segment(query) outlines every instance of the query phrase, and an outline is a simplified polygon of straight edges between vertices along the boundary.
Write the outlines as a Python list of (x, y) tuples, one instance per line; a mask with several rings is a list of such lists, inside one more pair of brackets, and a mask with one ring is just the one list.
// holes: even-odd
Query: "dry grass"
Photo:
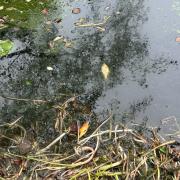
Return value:
[[(40, 147), (38, 140), (31, 141), (26, 139), (27, 133), (25, 129), (21, 125), (21, 118), (19, 118), (13, 122), (0, 125), (0, 141), (1, 145), (0, 154), (0, 179), (38, 179), (48, 180), (55, 179), (126, 179), (179, 179), (180, 163), (180, 154), (177, 148), (177, 142), (174, 140), (167, 141), (160, 136), (155, 129), (149, 129), (148, 132), (141, 133), (135, 130), (135, 128), (130, 129), (121, 124), (112, 125), (112, 117), (111, 115), (98, 126), (94, 129), (92, 133), (81, 138), (74, 136), (75, 140), (69, 143), (67, 147), (66, 137), (70, 136), (70, 131), (66, 128), (63, 125), (65, 118), (68, 114), (67, 109), (68, 103), (74, 101), (75, 97), (69, 99), (60, 105), (53, 107), (59, 110), (58, 111), (55, 128), (59, 129), (59, 136), (55, 138), (52, 142), (48, 144), (44, 147)], [(6, 131), (10, 132), (19, 131), (19, 139), (9, 135)], [(56, 152), (55, 146), (64, 149), (64, 153)]]

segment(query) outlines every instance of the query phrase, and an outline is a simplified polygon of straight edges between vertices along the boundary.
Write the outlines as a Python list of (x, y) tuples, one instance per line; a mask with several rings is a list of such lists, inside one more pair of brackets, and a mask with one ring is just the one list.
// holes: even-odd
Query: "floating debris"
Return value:
[(53, 71), (53, 68), (49, 66), (47, 66), (47, 70), (49, 71)]
[(86, 134), (87, 131), (89, 127), (89, 121), (85, 121), (87, 122), (84, 122), (82, 126), (80, 127), (79, 132), (79, 137), (81, 137)]
[(73, 8), (72, 13), (75, 14), (79, 14), (81, 11), (81, 9), (79, 8)]
[(180, 37), (176, 37), (176, 41), (175, 39), (176, 42), (180, 42)]
[(103, 75), (105, 80), (107, 79), (110, 72), (109, 67), (104, 63), (101, 67), (101, 71)]
[(49, 9), (45, 8), (40, 12), (44, 15), (48, 15), (48, 10)]

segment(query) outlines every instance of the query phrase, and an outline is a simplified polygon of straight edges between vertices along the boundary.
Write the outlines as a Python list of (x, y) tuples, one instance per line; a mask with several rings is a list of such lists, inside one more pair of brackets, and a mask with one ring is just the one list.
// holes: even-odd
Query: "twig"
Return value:
[(164, 146), (175, 143), (176, 141), (175, 140), (171, 140), (171, 141), (166, 142), (157, 146), (149, 151), (142, 156), (147, 156), (148, 155), (153, 151), (163, 146)]
[(62, 134), (58, 137), (46, 147), (38, 151), (36, 154), (39, 154), (44, 152), (51, 148), (51, 146), (53, 146), (55, 144), (64, 137), (67, 133), (68, 132), (66, 132)]
[(72, 166), (75, 167), (83, 165), (89, 163), (93, 158), (95, 154), (96, 153), (99, 146), (99, 140), (100, 142), (99, 137), (98, 135), (97, 137), (97, 141), (95, 150), (91, 149), (93, 148), (87, 147), (82, 147), (82, 151), (84, 151), (88, 150), (92, 151), (92, 153), (90, 157), (86, 160), (82, 162), (76, 163), (72, 163)]
[(76, 21), (75, 26), (80, 27), (97, 27), (105, 25), (105, 24), (110, 17), (109, 15), (108, 17), (104, 17), (104, 18), (103, 22), (99, 23), (94, 23), (84, 24), (79, 23), (81, 22), (77, 22)]
[[(112, 116), (111, 114), (107, 119), (103, 122), (102, 123), (90, 136), (80, 141), (79, 140), (79, 144), (83, 145), (88, 142), (88, 140), (92, 138), (94, 134), (98, 132), (98, 131), (105, 123), (109, 121)], [(109, 133), (109, 130), (108, 131)]]
[(39, 100), (34, 100), (21, 98), (9, 97), (8, 97), (1, 95), (2, 98), (12, 100), (22, 101), (27, 102), (32, 101), (30, 102), (37, 103), (48, 103), (51, 101)]
[[(106, 131), (102, 131), (97, 134), (94, 134), (94, 133), (88, 137), (83, 139), (78, 143), (80, 144), (84, 144), (88, 142), (89, 140), (90, 139), (97, 136), (107, 134), (108, 132), (108, 135), (110, 130), (104, 130)], [(114, 130), (110, 132), (113, 133), (119, 133), (122, 132), (120, 133), (125, 132), (130, 132), (134, 131), (130, 129), (126, 129), (124, 130)]]

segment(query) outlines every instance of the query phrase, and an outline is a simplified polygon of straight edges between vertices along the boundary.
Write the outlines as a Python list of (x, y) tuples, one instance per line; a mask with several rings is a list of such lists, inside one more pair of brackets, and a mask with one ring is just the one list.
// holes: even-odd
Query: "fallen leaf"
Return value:
[(52, 40), (55, 41), (53, 42), (58, 41), (63, 39), (63, 36), (58, 36)]
[(54, 41), (50, 41), (48, 44), (49, 48), (52, 48), (50, 49), (54, 48)]
[(11, 7), (5, 9), (8, 11), (18, 10), (16, 9), (18, 8)]
[(105, 30), (105, 28), (100, 27), (96, 27), (100, 32), (104, 32)]
[(13, 159), (12, 162), (13, 163), (19, 166), (22, 164), (22, 159), (18, 158), (17, 159)]
[(57, 18), (55, 19), (54, 20), (55, 23), (59, 23), (63, 20), (61, 18)]
[(79, 138), (80, 138), (84, 135), (85, 135), (89, 127), (89, 121), (87, 121), (80, 127), (79, 132)]
[(45, 24), (48, 25), (52, 25), (52, 22), (50, 21), (46, 21)]
[(80, 8), (73, 8), (72, 13), (75, 14), (79, 14), (81, 12)]
[(47, 68), (48, 71), (53, 71), (53, 68), (49, 66)]
[(31, 86), (32, 85), (32, 81), (30, 80), (26, 80), (25, 83), (27, 86)]
[(72, 133), (77, 133), (78, 131), (78, 129), (77, 122), (72, 122), (69, 127), (69, 132)]
[(3, 56), (7, 55), (7, 53), (8, 55), (11, 50), (13, 46), (13, 42), (9, 40), (0, 40), (0, 57)]
[(0, 24), (6, 23), (4, 22), (6, 21), (2, 18), (0, 18)]
[(66, 41), (65, 44), (66, 49), (67, 48), (71, 48), (72, 47), (72, 43), (70, 41)]
[(105, 79), (107, 79), (110, 72), (109, 67), (104, 63), (101, 68), (101, 71)]
[(48, 15), (48, 10), (49, 9), (45, 8), (40, 12), (43, 13), (41, 14)]
[(177, 37), (176, 40), (176, 42), (180, 42), (180, 37)]

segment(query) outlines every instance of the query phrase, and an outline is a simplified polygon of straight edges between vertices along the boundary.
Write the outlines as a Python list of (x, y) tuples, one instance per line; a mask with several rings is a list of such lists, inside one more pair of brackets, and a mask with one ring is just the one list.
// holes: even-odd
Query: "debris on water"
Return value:
[(100, 32), (104, 32), (105, 30), (105, 28), (100, 27), (96, 27), (96, 30), (97, 28)]
[(49, 71), (53, 71), (53, 68), (49, 66), (47, 66), (47, 70)]
[(52, 41), (51, 40), (48, 44), (48, 45), (51, 50), (54, 46), (54, 42)]
[(58, 23), (62, 22), (62, 19), (61, 18), (58, 18), (54, 19), (55, 24), (56, 23)]
[(8, 54), (9, 54), (9, 53), (13, 47), (13, 45), (14, 45), (12, 41), (8, 40), (0, 40), (0, 57), (5, 56)]
[(111, 16), (105, 16), (103, 19), (103, 21), (99, 23), (86, 23), (84, 19), (79, 19), (79, 21), (74, 23), (76, 27), (93, 27), (97, 28), (98, 27), (103, 28), (103, 26), (105, 26), (107, 22), (110, 17)]
[(107, 11), (111, 8), (109, 6), (104, 9)]
[(180, 37), (176, 37), (176, 42), (180, 42)]
[(10, 7), (5, 9), (8, 11), (16, 11), (17, 10), (18, 12), (18, 9), (14, 7)]
[(44, 15), (48, 15), (48, 10), (49, 9), (45, 8), (40, 12)]
[(109, 67), (104, 63), (101, 67), (101, 71), (103, 75), (105, 80), (107, 79), (110, 72)]
[(81, 12), (80, 8), (73, 8), (72, 13), (75, 14), (79, 14)]
[(5, 24), (5, 19), (1, 17), (0, 18), (0, 29), (2, 29), (6, 27), (8, 26)]
[(53, 23), (50, 21), (46, 21), (45, 24), (47, 25), (51, 25)]
[(63, 39), (63, 36), (58, 36), (52, 40), (55, 41), (53, 42), (58, 41)]
[(66, 49), (67, 48), (71, 48), (72, 46), (72, 42), (65, 39), (64, 41)]

